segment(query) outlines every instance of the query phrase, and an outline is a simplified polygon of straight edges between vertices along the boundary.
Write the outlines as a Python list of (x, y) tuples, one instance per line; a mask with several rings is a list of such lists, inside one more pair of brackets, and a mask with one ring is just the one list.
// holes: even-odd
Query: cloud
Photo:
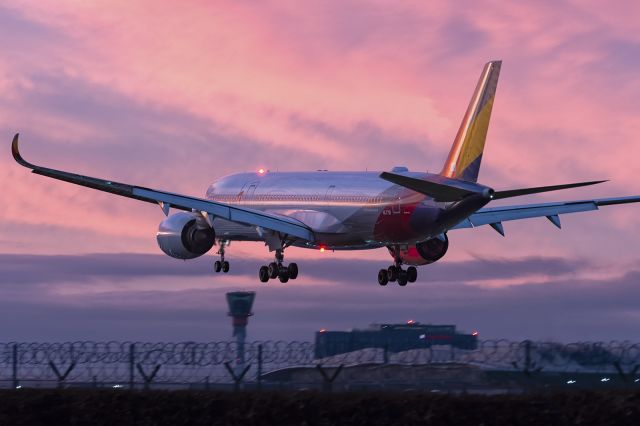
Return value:
[[(5, 321), (26, 334), (36, 335), (38, 324), (52, 324), (51, 336), (71, 336), (77, 330), (102, 336), (118, 334), (139, 326), (131, 335), (154, 335), (207, 334), (214, 314), (223, 312), (221, 293), (230, 288), (255, 288), (256, 267), (268, 257), (255, 246), (234, 245), (235, 259), (232, 276), (212, 278), (209, 257), (185, 264), (157, 256), (134, 255), (127, 252), (158, 253), (153, 236), (162, 217), (158, 208), (31, 175), (14, 163), (7, 147), (12, 134), (21, 130), (25, 157), (39, 164), (199, 196), (217, 176), (264, 166), (272, 170), (357, 169), (389, 169), (395, 165), (432, 171), (440, 168), (485, 60), (505, 59), (481, 174), (482, 181), (501, 189), (603, 178), (612, 178), (611, 184), (514, 201), (518, 203), (637, 194), (636, 136), (640, 133), (637, 12), (637, 6), (568, 1), (506, 4), (499, 1), (465, 5), (464, 10), (445, 2), (328, 1), (300, 7), (299, 2), (264, 2), (247, 6), (238, 2), (174, 4), (154, 1), (95, 3), (25, 1), (0, 7), (0, 92), (0, 135), (6, 139), (7, 149), (0, 151), (0, 183), (4, 195), (0, 218), (0, 251), (17, 257), (1, 257)], [(299, 336), (318, 325), (342, 327), (385, 318), (390, 321), (407, 315), (489, 329), (493, 335), (517, 335), (517, 328), (566, 336), (633, 335), (625, 322), (636, 313), (631, 306), (617, 312), (613, 298), (631, 299), (640, 224), (636, 206), (627, 205), (563, 219), (563, 233), (556, 233), (544, 219), (506, 224), (508, 238), (502, 239), (487, 227), (453, 233), (451, 249), (445, 261), (421, 270), (421, 283), (406, 289), (378, 288), (374, 281), (377, 268), (390, 262), (385, 252), (337, 254), (317, 260), (312, 252), (292, 251), (293, 258), (301, 260), (303, 278), (295, 286), (259, 288), (268, 330)], [(602, 293), (607, 285), (613, 286), (611, 301)], [(59, 255), (23, 257), (15, 253)], [(109, 320), (120, 326), (108, 331)]]
[[(300, 278), (287, 284), (272, 281), (267, 285), (257, 283), (254, 261), (234, 262), (229, 275), (214, 275), (210, 270), (210, 262), (174, 262), (160, 256), (124, 254), (61, 256), (1, 256), (0, 321), (8, 325), (4, 339), (89, 340), (109, 339), (158, 340), (219, 340), (228, 338), (229, 325), (224, 292), (238, 290), (255, 290), (258, 294), (250, 327), (250, 338), (310, 340), (318, 328), (345, 329), (355, 326), (363, 327), (372, 322), (400, 322), (410, 319), (433, 323), (453, 323), (468, 331), (479, 329), (483, 338), (582, 340), (623, 339), (632, 335), (634, 320), (640, 313), (634, 301), (638, 299), (640, 270), (603, 278), (575, 277), (574, 272), (594, 265), (560, 259), (506, 259), (498, 262), (474, 261), (437, 264), (421, 269), (422, 279), (404, 289), (392, 284), (383, 288), (374, 283), (376, 262), (304, 262)], [(478, 284), (480, 280), (500, 278), (507, 275), (519, 281), (518, 285), (487, 287)], [(543, 284), (530, 280), (541, 274), (548, 278)]]
[[(51, 285), (56, 283), (89, 282), (104, 279), (114, 280), (118, 279), (131, 280), (139, 278), (168, 277), (207, 277), (213, 275), (211, 257), (205, 257), (185, 262), (172, 259), (167, 256), (135, 253), (102, 253), (101, 254), (69, 255), (0, 254), (0, 274), (5, 285), (12, 284), (20, 285), (29, 284)], [(429, 275), (429, 282), (468, 282), (492, 280), (507, 278), (520, 278), (536, 275), (556, 276), (571, 273), (577, 269), (585, 270), (594, 267), (583, 260), (574, 260), (538, 257), (519, 259), (481, 259), (459, 262), (442, 262), (420, 269)], [(302, 280), (336, 282), (348, 277), (349, 281), (356, 285), (374, 282), (380, 267), (386, 267), (386, 263), (374, 260), (358, 260), (356, 269), (352, 259), (306, 259), (300, 263)], [(265, 261), (258, 259), (235, 259), (231, 258), (234, 274), (253, 278), (257, 277), (257, 268)]]

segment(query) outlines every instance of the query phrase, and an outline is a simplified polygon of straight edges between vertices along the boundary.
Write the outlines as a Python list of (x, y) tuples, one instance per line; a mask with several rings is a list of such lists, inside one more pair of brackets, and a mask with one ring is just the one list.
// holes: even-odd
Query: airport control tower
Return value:
[(245, 349), (246, 327), (248, 323), (248, 317), (254, 314), (251, 312), (256, 293), (254, 292), (230, 292), (225, 294), (229, 308), (228, 315), (232, 317), (233, 335), (236, 339), (237, 346), (236, 363), (236, 368), (239, 373), (244, 369), (245, 359)]

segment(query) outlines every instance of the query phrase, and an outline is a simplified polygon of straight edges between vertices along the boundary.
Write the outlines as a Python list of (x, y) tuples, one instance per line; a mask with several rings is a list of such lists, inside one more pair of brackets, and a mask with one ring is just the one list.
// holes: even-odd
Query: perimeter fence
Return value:
[(622, 342), (586, 342), (566, 344), (549, 342), (486, 340), (480, 342), (475, 350), (464, 350), (446, 346), (435, 346), (392, 353), (384, 348), (370, 348), (319, 359), (314, 357), (314, 344), (308, 342), (258, 341), (245, 344), (245, 365), (236, 365), (237, 349), (235, 342), (183, 343), (105, 342), (25, 343), (19, 342), (0, 343), (0, 382), (4, 387), (39, 386), (82, 386), (139, 388), (152, 385), (167, 387), (212, 387), (245, 384), (262, 385), (270, 373), (299, 368), (315, 367), (326, 378), (325, 369), (340, 370), (344, 367), (356, 366), (387, 365), (412, 366), (463, 365), (486, 371), (521, 371), (525, 373), (538, 372), (619, 374), (638, 383), (637, 375), (640, 364), (640, 343)]

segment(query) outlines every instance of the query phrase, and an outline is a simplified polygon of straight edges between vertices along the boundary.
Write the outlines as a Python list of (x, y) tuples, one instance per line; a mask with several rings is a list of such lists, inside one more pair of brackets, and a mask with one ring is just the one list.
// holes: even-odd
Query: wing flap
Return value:
[(593, 202), (584, 202), (580, 203), (543, 205), (515, 206), (509, 208), (492, 208), (482, 209), (470, 216), (469, 219), (473, 226), (479, 226), (497, 222), (526, 219), (537, 217), (543, 217), (555, 215), (589, 211), (598, 209), (597, 205)]
[(34, 165), (26, 161), (20, 154), (18, 144), (19, 134), (15, 134), (12, 144), (12, 152), (15, 160), (23, 166), (32, 169), (32, 172), (55, 179), (130, 198), (152, 203), (163, 203), (177, 209), (189, 211), (196, 210), (239, 223), (260, 227), (299, 238), (309, 241), (314, 241), (314, 235), (312, 230), (301, 222), (287, 217), (269, 213), (188, 196), (131, 185), (57, 170)]

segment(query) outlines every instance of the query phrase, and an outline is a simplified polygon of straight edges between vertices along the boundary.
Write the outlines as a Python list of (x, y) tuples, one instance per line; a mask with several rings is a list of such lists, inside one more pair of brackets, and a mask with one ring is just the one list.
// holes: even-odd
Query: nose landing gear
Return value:
[(261, 266), (259, 270), (259, 278), (261, 282), (268, 282), (269, 280), (278, 278), (280, 282), (285, 283), (290, 279), (295, 280), (298, 275), (298, 267), (296, 263), (291, 263), (288, 265), (284, 265), (284, 250), (281, 249), (276, 250), (275, 261), (270, 263), (268, 266), (266, 265)]

